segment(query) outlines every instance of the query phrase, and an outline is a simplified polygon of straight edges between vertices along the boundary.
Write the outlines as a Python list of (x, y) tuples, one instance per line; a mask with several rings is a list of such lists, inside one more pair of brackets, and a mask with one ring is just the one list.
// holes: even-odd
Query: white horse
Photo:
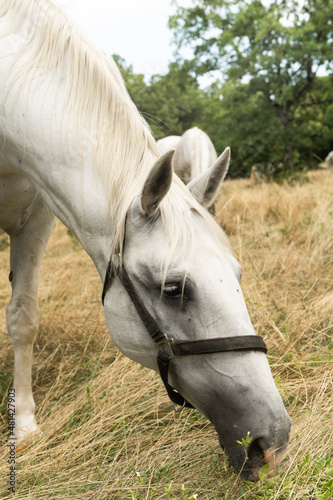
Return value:
[(333, 151), (330, 151), (326, 158), (325, 158), (324, 162), (323, 162), (319, 164), (319, 167), (325, 169), (332, 169), (333, 167)]
[[(172, 149), (176, 149), (177, 144), (178, 144), (181, 139), (181, 136), (171, 135), (173, 136), (168, 136), (161, 139), (157, 141), (157, 145), (160, 153), (162, 155)], [(175, 158), (174, 161), (175, 163)]]
[(325, 163), (327, 163), (330, 169), (331, 168), (333, 167), (333, 151), (330, 151), (326, 158), (325, 159)]
[(217, 158), (217, 155), (213, 144), (208, 135), (197, 126), (188, 130), (181, 136), (168, 136), (156, 142), (161, 154), (163, 154), (172, 148), (175, 148), (174, 168), (175, 172), (182, 180), (186, 184), (195, 178), (207, 169), (213, 165)]
[[(204, 338), (209, 343), (214, 336), (234, 345), (250, 340), (255, 346), (249, 350), (178, 356), (166, 360), (168, 367), (166, 387), (191, 404), (212, 421), (233, 465), (248, 478), (258, 477), (258, 469), (266, 461), (274, 471), (288, 442), (290, 421), (272, 377), (268, 362), (250, 321), (240, 286), (240, 266), (229, 249), (227, 238), (206, 210), (219, 190), (228, 166), (230, 153), (228, 148), (212, 166), (186, 187), (172, 172), (172, 151), (161, 157), (149, 130), (130, 98), (114, 62), (95, 50), (71, 24), (59, 8), (46, 0), (1, 0), (0, 12), (0, 227), (11, 236), (10, 275), (12, 296), (7, 309), (7, 325), (14, 352), (14, 385), (16, 398), (15, 431), (18, 440), (28, 439), (38, 431), (31, 385), (32, 348), (37, 333), (39, 317), (37, 291), (41, 259), (54, 224), (54, 214), (74, 233), (94, 262), (102, 281), (106, 278), (103, 296), (106, 321), (113, 341), (123, 353), (145, 366), (162, 373), (158, 365), (156, 345), (146, 320), (142, 322), (142, 303), (165, 333), (164, 342), (158, 341), (159, 354), (185, 348), (197, 339)], [(125, 267), (141, 306), (124, 285)], [(249, 433), (252, 439), (246, 458), (244, 447), (237, 443)], [(180, 347), (172, 338), (187, 341)], [(117, 261), (121, 266), (118, 273), (113, 272)]]

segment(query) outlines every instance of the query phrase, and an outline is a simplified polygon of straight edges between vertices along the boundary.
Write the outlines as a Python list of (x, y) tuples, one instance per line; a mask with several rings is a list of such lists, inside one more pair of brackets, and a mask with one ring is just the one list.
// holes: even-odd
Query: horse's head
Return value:
[[(230, 153), (228, 148), (213, 166), (186, 187), (172, 176), (172, 154), (168, 153), (158, 160), (149, 174), (141, 193), (134, 200), (127, 215), (125, 241), (122, 261), (138, 297), (163, 332), (170, 337), (179, 340), (209, 339), (219, 337), (236, 337), (255, 336), (240, 286), (241, 274), (240, 266), (230, 251), (224, 234), (206, 211), (199, 204), (209, 207), (218, 192), (228, 167)], [(257, 479), (260, 466), (269, 462), (271, 473), (276, 469), (289, 438), (290, 420), (274, 382), (265, 353), (254, 350), (175, 356), (170, 360), (168, 381), (181, 395), (212, 422), (233, 466), (247, 479)], [(115, 277), (105, 296), (105, 315), (112, 339), (122, 352), (134, 360), (157, 371), (157, 349), (122, 282)], [(250, 442), (248, 448), (241, 441)]]

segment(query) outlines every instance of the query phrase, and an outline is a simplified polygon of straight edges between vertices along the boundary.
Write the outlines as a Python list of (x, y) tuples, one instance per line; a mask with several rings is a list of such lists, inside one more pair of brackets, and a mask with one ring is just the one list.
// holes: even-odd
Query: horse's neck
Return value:
[[(72, 37), (62, 40), (62, 51), (56, 52), (57, 37), (52, 33), (54, 49), (38, 62), (37, 47), (44, 41), (37, 38), (38, 45), (27, 43), (24, 25), (19, 32), (0, 38), (0, 80), (0, 96), (2, 107), (0, 114), (0, 135), (5, 137), (3, 152), (3, 159), (0, 169), (5, 167), (26, 177), (41, 194), (55, 215), (72, 230), (94, 261), (100, 273), (105, 273), (105, 258), (110, 253), (112, 232), (124, 218), (124, 211), (142, 186), (148, 169), (156, 157), (157, 149), (152, 137), (126, 91), (116, 67), (91, 50), (73, 30)], [(111, 216), (115, 227), (111, 227)], [(73, 66), (72, 74), (67, 74)], [(27, 76), (21, 69), (28, 71)], [(57, 55), (52, 59), (53, 51)], [(84, 50), (80, 51), (81, 43)]]
[(27, 96), (25, 91), (21, 92), (14, 106), (15, 91), (8, 100), (3, 118), (0, 122), (0, 135), (6, 136), (1, 155), (2, 156), (0, 168), (20, 174), (27, 178), (41, 195), (51, 210), (77, 237), (94, 262), (102, 277), (105, 272), (105, 264), (109, 257), (111, 246), (111, 226), (107, 201), (102, 179), (94, 168), (91, 148), (88, 137), (76, 144), (71, 135), (61, 123), (61, 108), (57, 111), (48, 109), (48, 93), (43, 91), (43, 85), (39, 86), (40, 93), (33, 91)]

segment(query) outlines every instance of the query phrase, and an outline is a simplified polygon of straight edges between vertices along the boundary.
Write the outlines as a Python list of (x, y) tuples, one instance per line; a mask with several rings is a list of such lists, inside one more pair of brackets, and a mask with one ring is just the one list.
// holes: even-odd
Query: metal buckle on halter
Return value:
[(178, 413), (182, 412), (185, 407), (185, 406), (187, 402), (187, 401), (184, 397), (184, 401), (182, 405), (178, 405), (178, 409), (176, 403), (172, 402), (174, 412)]
[(156, 343), (156, 346), (159, 353), (161, 346), (166, 346), (169, 348), (169, 352), (167, 351), (166, 353), (163, 349), (161, 352), (163, 352), (163, 354), (168, 354), (168, 359), (171, 359), (175, 357), (176, 356), (173, 349), (172, 345), (174, 344), (174, 340), (172, 337), (168, 337), (165, 333), (164, 335), (164, 339)]

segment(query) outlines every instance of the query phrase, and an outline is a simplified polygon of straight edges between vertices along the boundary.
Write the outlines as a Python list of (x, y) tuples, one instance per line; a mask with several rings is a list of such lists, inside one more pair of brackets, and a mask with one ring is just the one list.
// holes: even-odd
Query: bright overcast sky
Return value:
[[(169, 63), (172, 59), (173, 48), (171, 46), (172, 34), (167, 25), (169, 16), (174, 13), (175, 8), (170, 0), (53, 0), (61, 6), (93, 43), (110, 55), (115, 53), (123, 57), (128, 65), (132, 65), (136, 73), (142, 73), (148, 78), (154, 74), (162, 74), (167, 72)], [(180, 0), (182, 6), (191, 5), (191, 0)]]

